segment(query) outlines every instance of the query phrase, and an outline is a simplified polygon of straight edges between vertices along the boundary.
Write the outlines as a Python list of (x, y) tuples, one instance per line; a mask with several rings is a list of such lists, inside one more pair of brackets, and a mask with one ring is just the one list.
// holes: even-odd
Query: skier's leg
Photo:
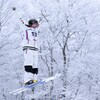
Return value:
[(34, 74), (34, 82), (37, 82), (38, 78), (37, 76), (38, 74), (38, 68), (33, 68)]
[(31, 80), (33, 80), (32, 66), (32, 61), (33, 63), (32, 59), (32, 55), (30, 50), (25, 51), (27, 50), (25, 50), (24, 53), (24, 66), (25, 70), (24, 79), (25, 84), (26, 83)]
[(33, 70), (34, 78), (34, 82), (37, 82), (38, 78), (38, 51), (33, 51)]

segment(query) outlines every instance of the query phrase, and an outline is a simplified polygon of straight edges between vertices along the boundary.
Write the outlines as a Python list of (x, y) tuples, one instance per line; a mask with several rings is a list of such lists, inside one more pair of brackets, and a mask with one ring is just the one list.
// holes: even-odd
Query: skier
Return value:
[(38, 30), (39, 24), (37, 20), (36, 19), (32, 19), (28, 21), (28, 25), (27, 26), (26, 24), (27, 28), (24, 33), (23, 45), (24, 59), (24, 67), (25, 71), (24, 78), (25, 85), (29, 85), (35, 82), (37, 82), (38, 67)]

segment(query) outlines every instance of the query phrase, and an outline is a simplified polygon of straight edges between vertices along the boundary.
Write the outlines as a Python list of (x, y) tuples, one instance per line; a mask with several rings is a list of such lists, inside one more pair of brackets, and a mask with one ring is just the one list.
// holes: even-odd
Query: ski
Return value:
[(14, 95), (16, 95), (28, 90), (33, 88), (34, 87), (35, 87), (41, 84), (44, 84), (50, 81), (55, 80), (55, 79), (60, 77), (62, 75), (58, 73), (57, 74), (48, 78), (41, 80), (40, 80), (37, 82), (30, 85), (24, 86), (18, 89), (11, 92), (10, 93)]

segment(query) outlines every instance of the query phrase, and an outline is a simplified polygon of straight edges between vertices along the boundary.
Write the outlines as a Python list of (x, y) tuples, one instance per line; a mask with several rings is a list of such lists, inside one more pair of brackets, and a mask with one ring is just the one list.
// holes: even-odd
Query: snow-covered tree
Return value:
[(1, 69), (0, 78), (0, 94), (1, 92), (0, 99), (3, 100), (24, 100), (24, 94), (14, 97), (7, 93), (17, 88), (23, 84), (23, 59), (24, 61), (22, 50), (20, 44), (22, 40), (22, 36), (21, 32), (22, 32), (24, 28), (20, 20), (21, 17), (27, 24), (28, 19), (34, 18), (38, 19), (40, 23), (40, 30), (39, 35), (40, 39), (40, 53), (43, 53), (39, 57), (39, 80), (43, 76), (48, 77), (46, 76), (51, 76), (58, 72), (63, 73), (61, 78), (50, 83), (50, 93), (46, 96), (51, 96), (51, 98), (55, 96), (57, 100), (100, 100), (100, 93), (99, 89), (100, 85), (99, 62), (100, 59), (99, 54), (100, 49), (99, 47), (100, 43), (99, 38), (100, 38), (99, 31), (100, 33), (99, 23), (100, 19), (99, 14), (99, 9), (100, 9), (99, 5), (100, 3), (95, 0), (90, 0), (92, 1), (86, 0), (25, 0), (23, 3), (23, 0), (14, 0), (16, 1), (11, 0), (9, 1), (5, 0), (1, 0), (0, 3), (0, 65)]

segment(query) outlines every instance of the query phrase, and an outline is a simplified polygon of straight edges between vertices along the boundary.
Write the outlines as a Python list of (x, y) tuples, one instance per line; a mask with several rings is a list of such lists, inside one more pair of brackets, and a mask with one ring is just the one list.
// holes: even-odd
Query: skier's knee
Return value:
[(26, 72), (30, 72), (34, 74), (38, 74), (38, 68), (32, 68), (32, 66), (31, 65), (28, 65), (24, 66)]
[(38, 74), (38, 68), (33, 68), (33, 74)]
[(32, 66), (31, 65), (28, 65), (24, 66), (26, 72), (32, 72)]

